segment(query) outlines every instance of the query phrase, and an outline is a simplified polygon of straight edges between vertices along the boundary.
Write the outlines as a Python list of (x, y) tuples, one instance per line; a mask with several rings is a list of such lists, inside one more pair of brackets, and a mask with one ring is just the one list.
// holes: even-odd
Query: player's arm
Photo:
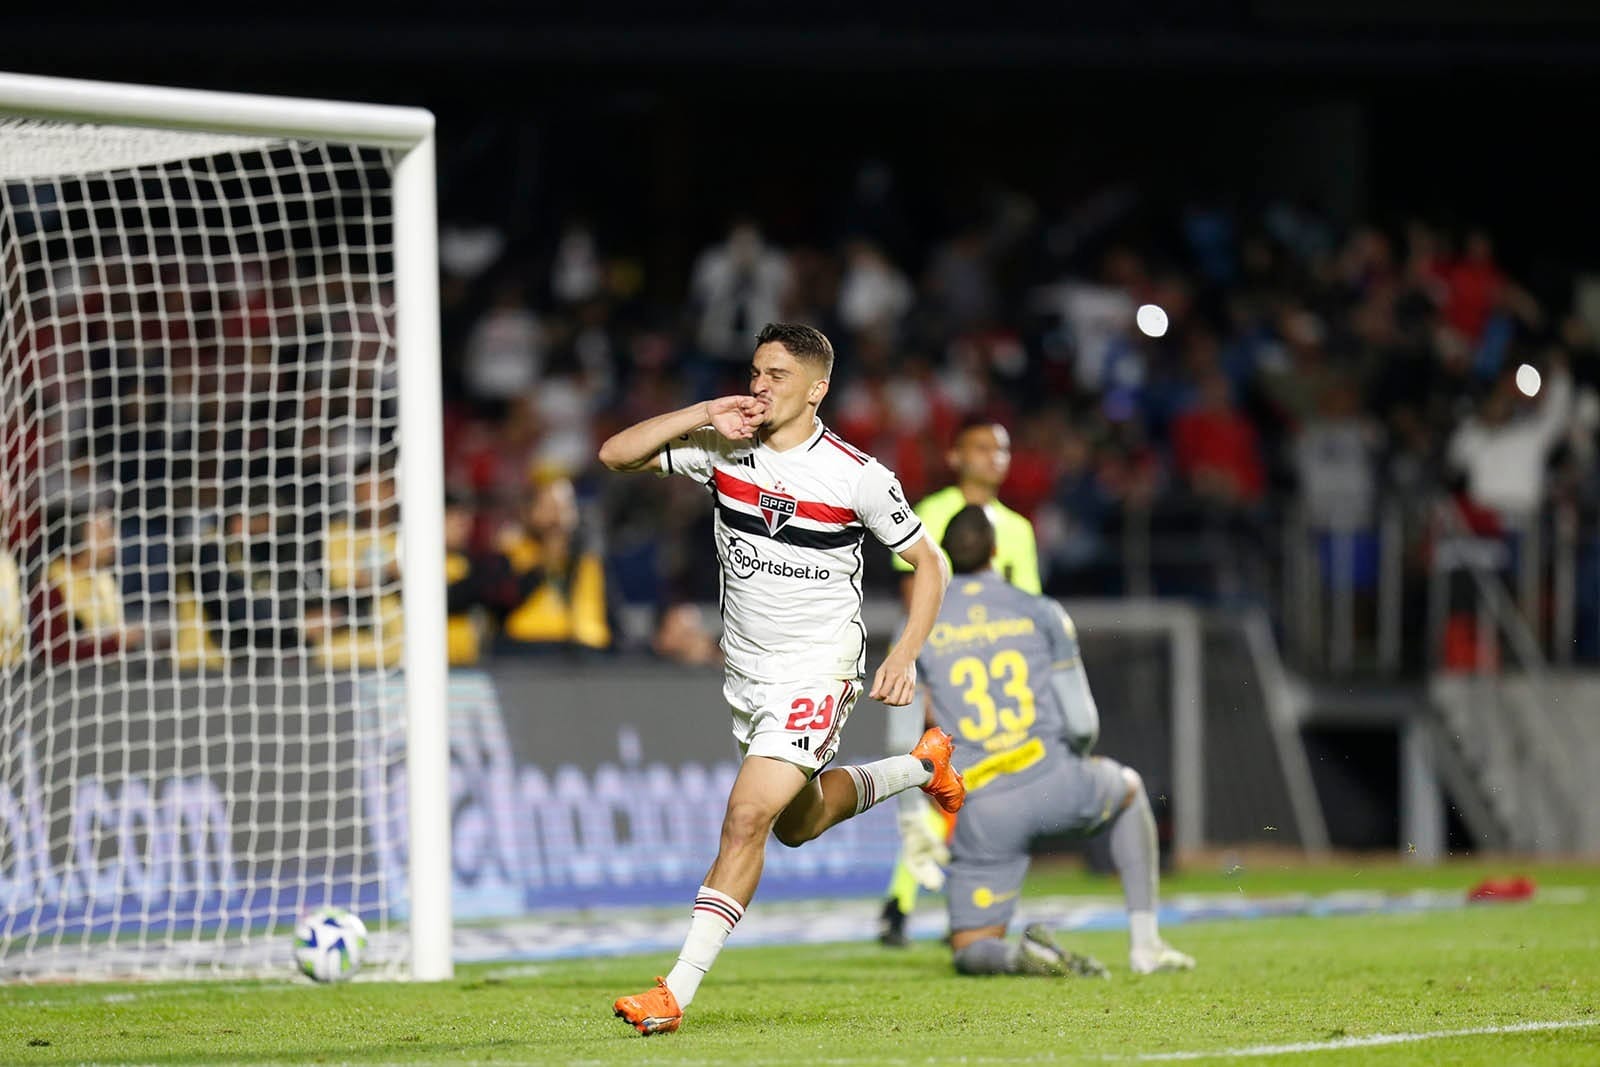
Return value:
[[(941, 494), (936, 493), (925, 497), (914, 506), (914, 512), (923, 524), (929, 538), (936, 544), (953, 513), (948, 513), (942, 508), (936, 508), (935, 503)], [(901, 575), (899, 591), (904, 611), (909, 611), (914, 584), (912, 567), (899, 555), (895, 554), (891, 556), (891, 566), (897, 574)]]
[(906, 623), (898, 639), (877, 671), (869, 696), (891, 705), (902, 706), (910, 703), (916, 691), (915, 662), (936, 620), (949, 579), (949, 571), (943, 555), (925, 534), (899, 552), (898, 556), (913, 567)]
[(659, 453), (672, 440), (709, 424), (728, 440), (740, 440), (752, 438), (767, 415), (767, 403), (754, 397), (734, 395), (698, 403), (635, 423), (608, 438), (599, 450), (599, 459), (607, 468), (616, 471), (663, 470)]
[(1032, 524), (1019, 515), (1016, 569), (1012, 581), (1016, 587), (1034, 595), (1042, 595), (1042, 580), (1039, 566), (1036, 539)]
[(1047, 629), (1054, 659), (1049, 683), (1062, 711), (1065, 722), (1065, 741), (1077, 754), (1087, 756), (1097, 742), (1100, 726), (1097, 706), (1088, 682), (1074, 623), (1064, 609), (1051, 602), (1055, 625)]

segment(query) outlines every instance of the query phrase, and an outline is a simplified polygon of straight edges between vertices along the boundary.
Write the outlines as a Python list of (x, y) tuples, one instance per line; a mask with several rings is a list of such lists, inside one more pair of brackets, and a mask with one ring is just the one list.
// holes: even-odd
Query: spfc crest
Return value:
[(765, 522), (770, 535), (774, 535), (796, 514), (797, 504), (795, 497), (764, 489), (759, 492), (758, 507)]

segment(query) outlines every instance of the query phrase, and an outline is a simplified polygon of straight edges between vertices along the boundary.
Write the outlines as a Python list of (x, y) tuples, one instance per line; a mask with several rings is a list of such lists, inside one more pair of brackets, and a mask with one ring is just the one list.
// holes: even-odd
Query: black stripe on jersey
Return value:
[(911, 542), (913, 538), (923, 532), (923, 528), (920, 522), (915, 530), (904, 538), (889, 547), (890, 551), (897, 551), (902, 547)]
[[(861, 548), (862, 542), (858, 541), (854, 547), (855, 565), (849, 577), (853, 589), (859, 603), (863, 596), (862, 576), (864, 560)], [(861, 647), (858, 653), (857, 668), (857, 674), (864, 672), (866, 662), (867, 640), (867, 633), (858, 611), (855, 621), (861, 636)]]
[(669, 440), (663, 447), (662, 453), (665, 461), (666, 469), (667, 473), (675, 473), (672, 462), (671, 453), (671, 444)]
[(760, 517), (736, 510), (718, 502), (718, 511), (726, 525), (741, 532), (764, 537), (800, 547), (823, 549), (834, 549), (859, 544), (864, 532), (859, 526), (832, 531), (818, 531), (786, 525), (774, 534), (769, 531), (766, 524)]

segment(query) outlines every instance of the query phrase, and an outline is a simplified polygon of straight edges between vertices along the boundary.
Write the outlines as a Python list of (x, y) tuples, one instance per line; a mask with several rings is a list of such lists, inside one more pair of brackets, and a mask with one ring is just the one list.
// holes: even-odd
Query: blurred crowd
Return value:
[[(824, 329), (840, 353), (823, 420), (897, 471), (913, 500), (951, 481), (945, 456), (955, 427), (978, 415), (1009, 427), (1014, 448), (1001, 499), (1035, 522), (1047, 592), (1058, 595), (1157, 594), (1274, 603), (1286, 524), (1309, 530), (1327, 579), (1332, 535), (1351, 545), (1347, 581), (1370, 593), (1377, 565), (1376, 526), (1384, 509), (1404, 510), (1423, 533), (1405, 552), (1415, 569), (1426, 566), (1428, 507), (1450, 499), (1477, 535), (1513, 538), (1546, 521), (1553, 501), (1592, 512), (1599, 495), (1600, 357), (1577, 277), (1538, 297), (1499, 259), (1490, 233), (1418, 220), (1341, 229), (1308, 209), (1279, 203), (1251, 212), (1191, 207), (1162, 220), (1158, 238), (1118, 230), (1116, 203), (1085, 205), (1077, 216), (1050, 222), (1019, 197), (1003, 197), (936, 240), (917, 244), (898, 223), (889, 177), (867, 171), (836, 241), (780, 245), (755, 218), (739, 218), (701, 250), (674, 303), (645, 298), (636, 261), (608, 251), (591, 228), (574, 222), (542, 259), (508, 256), (494, 230), (454, 228), (445, 233), (448, 482), (475, 511), (470, 548), (485, 553), (525, 500), (530, 479), (569, 478), (578, 487), (580, 539), (603, 558), (612, 602), (650, 606), (664, 619), (675, 606), (715, 602), (707, 514), (699, 487), (680, 480), (599, 477), (592, 457), (599, 440), (631, 421), (718, 393), (742, 391), (752, 335), (766, 320), (799, 319)], [(1593, 545), (1584, 544), (1583, 605), (1594, 615)], [(869, 562), (868, 585), (888, 589), (890, 569)]]
[[(705, 616), (717, 593), (703, 489), (684, 480), (601, 475), (594, 458), (600, 440), (631, 421), (744, 387), (753, 335), (768, 320), (805, 320), (831, 336), (839, 356), (823, 420), (896, 471), (913, 500), (951, 482), (946, 455), (955, 428), (976, 417), (1008, 427), (1013, 445), (1001, 499), (1035, 523), (1046, 592), (1057, 595), (1166, 595), (1273, 603), (1286, 523), (1346, 538), (1354, 555), (1346, 579), (1370, 586), (1379, 514), (1449, 499), (1480, 536), (1523, 537), (1561, 504), (1591, 515), (1600, 496), (1600, 357), (1588, 295), (1574, 276), (1553, 292), (1531, 292), (1481, 229), (1408, 221), (1341, 228), (1308, 208), (1282, 203), (1244, 211), (1192, 205), (1136, 227), (1120, 225), (1128, 206), (1111, 193), (1054, 219), (1017, 194), (994, 196), (936, 237), (907, 225), (888, 170), (864, 167), (828, 240), (779, 242), (760, 218), (739, 217), (708, 241), (683, 278), (648, 278), (640, 260), (579, 220), (533, 251), (492, 227), (446, 224), (441, 235), (450, 646), (453, 663), (513, 652), (648, 647), (667, 659), (702, 664), (718, 656)], [(41, 413), (7, 429), (4, 461), (38, 506), (10, 494), (0, 561), (0, 633), (28, 631), (56, 659), (146, 645), (149, 604), (170, 604), (161, 641), (188, 664), (217, 662), (236, 649), (303, 649), (336, 666), (391, 662), (398, 656), (399, 546), (395, 528), (395, 365), (384, 283), (314, 282), (293, 264), (239, 260), (200, 278), (98, 279), (98, 291), (134, 294), (120, 315), (41, 307), (33, 320), (59, 330), (98, 322), (106, 345), (33, 332), (8, 344), (33, 370), (10, 377), (11, 401)], [(1593, 537), (1579, 559), (1580, 602), (1596, 617)], [(888, 594), (894, 577), (882, 552), (868, 563), (868, 586)], [(8, 635), (0, 659), (21, 655)]]

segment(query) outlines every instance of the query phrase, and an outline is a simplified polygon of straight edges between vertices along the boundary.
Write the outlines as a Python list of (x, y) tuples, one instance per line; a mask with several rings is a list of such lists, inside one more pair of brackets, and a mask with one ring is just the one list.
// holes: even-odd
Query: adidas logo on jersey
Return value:
[(796, 514), (797, 504), (795, 497), (766, 490), (761, 490), (758, 497), (758, 507), (767, 527), (769, 534), (775, 534)]
[(811, 751), (810, 739), (809, 736), (804, 736), (792, 742), (792, 746), (807, 752)]

